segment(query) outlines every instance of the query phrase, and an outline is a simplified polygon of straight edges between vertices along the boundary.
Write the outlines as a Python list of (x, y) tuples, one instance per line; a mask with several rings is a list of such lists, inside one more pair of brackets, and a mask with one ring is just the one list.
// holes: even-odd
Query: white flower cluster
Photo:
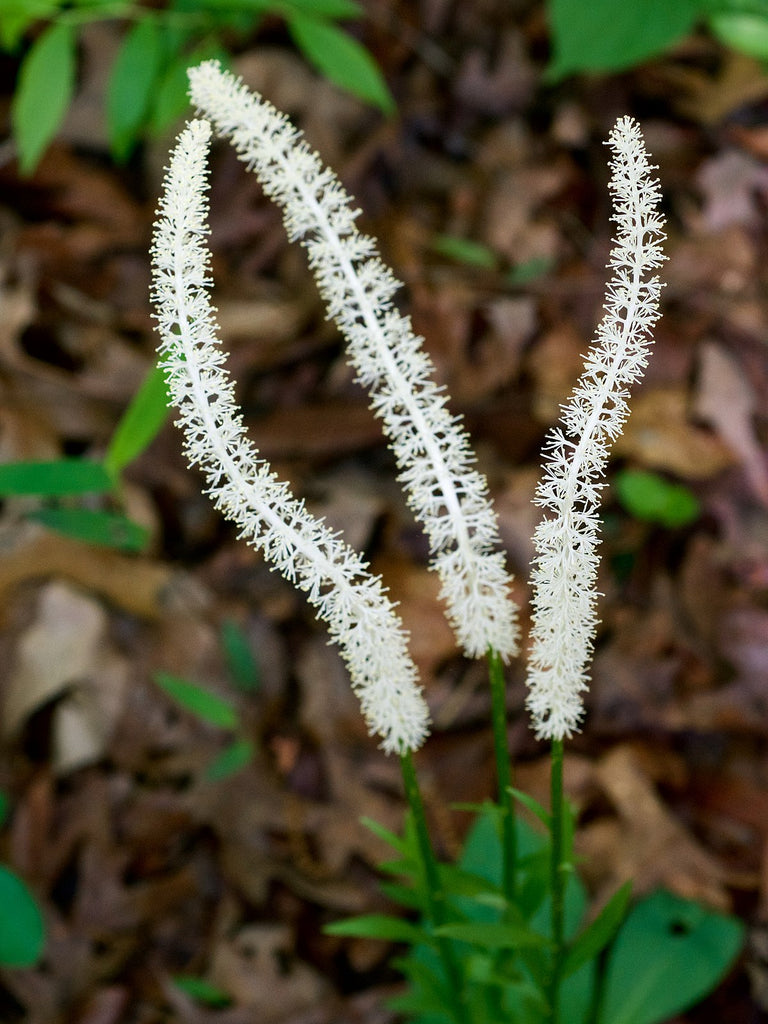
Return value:
[(586, 361), (585, 370), (562, 413), (561, 425), (551, 431), (545, 445), (546, 470), (537, 490), (536, 502), (548, 511), (533, 537), (537, 554), (532, 575), (534, 611), (528, 685), (530, 689), (528, 703), (537, 737), (561, 739), (577, 731), (583, 711), (581, 693), (587, 688), (589, 663), (596, 629), (596, 583), (600, 493), (610, 445), (621, 432), (628, 415), (628, 387), (643, 374), (652, 340), (651, 331), (659, 317), (660, 280), (651, 272), (663, 263), (664, 218), (659, 211), (660, 184), (653, 178), (639, 127), (630, 117), (619, 119), (608, 140), (613, 152), (611, 187), (618, 233), (609, 264), (614, 274), (608, 286), (605, 313)]
[(338, 643), (370, 729), (378, 733), (387, 752), (403, 752), (418, 748), (428, 733), (428, 712), (418, 684), (416, 670), (407, 650), (406, 635), (379, 578), (371, 575), (362, 559), (290, 494), (288, 485), (277, 480), (246, 434), (216, 335), (215, 311), (209, 302), (210, 256), (205, 242), (207, 213), (207, 157), (211, 125), (195, 120), (181, 134), (169, 166), (155, 228), (152, 252), (153, 296), (161, 338), (160, 354), (172, 400), (178, 408), (189, 462), (200, 466), (208, 481), (208, 490), (217, 507), (240, 527), (242, 537), (264, 552), (265, 557), (302, 591), (328, 625), (331, 637)]
[(348, 342), (350, 357), (391, 442), (410, 507), (427, 534), (450, 622), (463, 649), (471, 657), (482, 657), (491, 649), (506, 660), (517, 651), (516, 609), (508, 594), (510, 580), (499, 547), (498, 526), (485, 479), (474, 467), (474, 457), (460, 421), (448, 411), (445, 393), (434, 383), (432, 363), (410, 323), (392, 304), (399, 284), (377, 254), (375, 240), (356, 230), (357, 213), (339, 180), (307, 145), (301, 133), (273, 106), (211, 60), (189, 70), (191, 98), (200, 112), (213, 123), (218, 133), (230, 138), (242, 161), (257, 175), (266, 194), (281, 206), (288, 235), (303, 242), (327, 308)]

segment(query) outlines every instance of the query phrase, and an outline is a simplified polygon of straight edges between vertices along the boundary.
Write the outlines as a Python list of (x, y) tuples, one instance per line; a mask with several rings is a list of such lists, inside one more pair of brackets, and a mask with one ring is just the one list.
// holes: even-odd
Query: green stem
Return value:
[[(428, 918), (435, 927), (446, 923), (446, 907), (439, 874), (438, 864), (429, 835), (423, 801), (419, 787), (411, 750), (400, 755), (402, 774), (406, 796), (413, 818), (426, 884), (426, 909)], [(439, 953), (459, 1024), (470, 1024), (461, 983), (460, 967), (449, 939), (437, 938)]]
[(550, 986), (551, 1024), (558, 1024), (560, 1017), (559, 994), (564, 953), (564, 894), (567, 866), (564, 862), (564, 822), (565, 808), (563, 790), (563, 773), (564, 747), (562, 739), (553, 739), (551, 750), (551, 889), (552, 896), (551, 913), (551, 927), (553, 947), (553, 960)]
[(488, 658), (492, 706), (493, 739), (498, 783), (499, 803), (504, 813), (503, 822), (503, 871), (504, 893), (510, 904), (514, 902), (515, 896), (516, 852), (515, 802), (512, 790), (511, 758), (508, 740), (507, 727), (506, 694), (502, 660), (496, 651), (489, 649)]

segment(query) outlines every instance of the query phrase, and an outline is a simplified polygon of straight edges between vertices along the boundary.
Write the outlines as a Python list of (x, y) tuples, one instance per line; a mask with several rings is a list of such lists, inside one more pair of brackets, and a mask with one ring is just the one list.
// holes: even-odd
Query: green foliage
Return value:
[(155, 673), (155, 681), (160, 688), (186, 710), (202, 721), (214, 726), (225, 729), (235, 729), (239, 723), (239, 716), (230, 702), (197, 684), (165, 672)]
[(27, 519), (40, 523), (48, 528), (83, 542), (117, 549), (128, 552), (139, 552), (147, 546), (149, 531), (121, 514), (79, 507), (55, 506), (36, 509), (27, 514)]
[(431, 242), (431, 247), (434, 252), (448, 259), (470, 266), (492, 270), (497, 268), (497, 258), (492, 249), (482, 243), (456, 236), (443, 234), (434, 236)]
[(74, 92), (78, 30), (90, 21), (119, 19), (126, 27), (110, 72), (105, 100), (106, 122), (112, 155), (118, 162), (126, 161), (142, 136), (164, 132), (187, 108), (186, 67), (208, 57), (217, 57), (227, 64), (226, 43), (251, 36), (265, 15), (282, 17), (302, 54), (331, 81), (389, 114), (395, 104), (379, 70), (369, 53), (337, 23), (361, 16), (362, 8), (351, 0), (165, 0), (164, 5), (140, 0), (4, 0), (0, 7), (0, 48), (14, 52), (28, 36), (31, 42), (22, 59), (11, 113), (22, 173), (31, 173), (62, 122)]
[(659, 1024), (684, 1011), (700, 1000), (719, 983), (739, 953), (744, 941), (744, 926), (735, 918), (718, 913), (661, 890), (639, 903), (629, 915), (616, 940), (608, 964), (604, 996), (599, 1024)]
[(689, 525), (699, 517), (701, 511), (699, 503), (694, 494), (686, 486), (667, 481), (661, 476), (653, 472), (641, 470), (623, 470), (616, 474), (614, 481), (619, 502), (634, 518), (658, 524), (671, 529), (683, 527)]
[(113, 434), (104, 457), (103, 464), (109, 475), (114, 478), (131, 462), (146, 450), (165, 422), (169, 414), (167, 393), (163, 371), (155, 365), (146, 376), (141, 386), (124, 413)]
[(3, 909), (0, 918), (0, 965), (15, 968), (31, 967), (38, 961), (42, 953), (45, 937), (43, 920), (37, 901), (23, 880), (5, 865), (0, 865), (0, 905)]
[[(516, 821), (518, 881), (514, 906), (505, 899), (503, 884), (501, 808), (487, 803), (479, 808), (457, 865), (441, 865), (439, 894), (447, 920), (436, 927), (429, 919), (418, 843), (409, 812), (403, 837), (396, 836), (373, 821), (364, 823), (397, 851), (398, 859), (383, 866), (386, 873), (400, 875), (402, 883), (384, 883), (384, 893), (418, 916), (411, 921), (386, 914), (371, 914), (328, 925), (326, 931), (332, 935), (368, 937), (408, 945), (408, 952), (392, 961), (410, 982), (408, 992), (390, 1003), (413, 1024), (456, 1024), (460, 1019), (437, 944), (448, 941), (458, 970), (471, 1024), (544, 1024), (551, 1019), (548, 989), (552, 959), (550, 888), (551, 852), (548, 832), (537, 831), (523, 821)], [(568, 877), (564, 895), (566, 949), (561, 978), (560, 1011), (561, 1024), (658, 1024), (693, 1004), (714, 988), (740, 951), (744, 929), (738, 921), (662, 891), (641, 901), (628, 913), (630, 884), (621, 887), (592, 922), (585, 922), (588, 903), (584, 887), (574, 871)], [(608, 953), (605, 975), (599, 975), (597, 959)]]
[[(252, 762), (256, 751), (255, 743), (247, 736), (238, 711), (232, 702), (213, 693), (200, 684), (161, 671), (154, 676), (158, 686), (178, 704), (201, 721), (236, 734), (207, 766), (204, 775), (207, 782), (219, 782), (236, 774)], [(260, 669), (240, 628), (230, 620), (226, 620), (222, 628), (221, 639), (224, 656), (231, 679), (241, 690), (253, 693), (260, 683)]]
[(108, 491), (113, 486), (109, 474), (100, 463), (78, 458), (67, 458), (48, 462), (20, 462), (0, 465), (0, 497), (32, 495), (49, 497), (78, 495)]
[(176, 987), (197, 1002), (212, 1009), (222, 1009), (231, 1005), (233, 999), (227, 992), (210, 982), (197, 976), (175, 976), (172, 980)]
[(620, 3), (610, 0), (549, 0), (548, 8), (552, 42), (552, 58), (548, 71), (549, 79), (556, 80), (575, 72), (603, 72), (623, 70), (658, 55), (680, 40), (698, 24), (703, 23), (725, 44), (759, 59), (768, 58), (768, 5), (762, 0), (624, 0)]

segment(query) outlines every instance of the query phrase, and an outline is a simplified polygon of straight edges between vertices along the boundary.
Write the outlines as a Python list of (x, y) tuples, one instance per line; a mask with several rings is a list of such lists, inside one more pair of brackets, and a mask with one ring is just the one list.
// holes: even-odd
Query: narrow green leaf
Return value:
[(127, 159), (136, 141), (147, 114), (161, 68), (162, 46), (161, 31), (156, 19), (146, 18), (139, 21), (126, 33), (112, 67), (107, 88), (106, 105), (107, 126), (111, 149), (116, 159), (121, 162)]
[(0, 496), (23, 495), (36, 495), (48, 497), (95, 493), (109, 491), (112, 486), (112, 481), (101, 463), (79, 458), (65, 458), (49, 462), (19, 462), (0, 465)]
[(633, 0), (627, 3), (610, 0), (550, 0), (548, 9), (552, 40), (553, 57), (547, 73), (550, 79), (557, 79), (574, 72), (587, 71), (613, 71), (627, 68), (658, 54), (692, 30), (701, 12), (701, 0)]
[(408, 847), (404, 840), (373, 819), (363, 815), (360, 820), (363, 825), (386, 843), (391, 846), (399, 853), (405, 856), (408, 854)]
[(556, 261), (550, 257), (536, 257), (515, 266), (508, 272), (505, 278), (505, 283), (510, 287), (521, 287), (534, 281), (548, 273), (554, 266)]
[(515, 799), (541, 821), (548, 830), (551, 828), (551, 814), (544, 806), (528, 794), (513, 787), (510, 790)]
[(49, 17), (58, 10), (58, 5), (50, 0), (5, 0), (5, 4), (0, 14), (0, 48), (11, 51), (15, 50), (28, 28), (38, 20)]
[(21, 65), (18, 82), (11, 109), (13, 127), (19, 149), (19, 164), (21, 173), (26, 175), (31, 173), (63, 120), (74, 90), (75, 60), (75, 34), (73, 26), (58, 21), (45, 29), (32, 45)]
[(368, 914), (329, 924), (324, 927), (324, 932), (331, 935), (373, 938), (385, 941), (402, 942), (413, 944), (421, 943), (430, 941), (428, 934), (422, 929), (400, 918), (382, 914)]
[(598, 915), (570, 945), (563, 965), (562, 974), (563, 978), (567, 977), (596, 956), (610, 943), (624, 919), (631, 894), (632, 886), (630, 881), (617, 890)]
[(448, 259), (474, 267), (493, 270), (497, 265), (497, 259), (495, 253), (488, 246), (473, 240), (450, 235), (436, 235), (431, 239), (430, 248), (436, 253)]
[(548, 940), (542, 935), (523, 925), (490, 922), (455, 923), (443, 925), (435, 929), (436, 936), (466, 942), (484, 949), (501, 949), (534, 948), (548, 945)]
[(5, 865), (0, 865), (0, 905), (2, 909), (0, 916), (0, 965), (19, 968), (34, 966), (41, 956), (45, 939), (43, 919), (37, 902), (24, 881)]
[(233, 619), (226, 619), (222, 624), (220, 634), (220, 640), (230, 676), (237, 687), (244, 692), (253, 693), (259, 689), (261, 682), (260, 668), (245, 634), (241, 627)]
[(325, 18), (331, 20), (347, 20), (361, 17), (363, 13), (361, 6), (353, 0), (281, 0), (280, 5), (296, 12), (305, 14), (315, 18)]
[(620, 930), (613, 946), (608, 964), (599, 1024), (660, 1024), (681, 1013), (699, 1001), (717, 986), (738, 955), (744, 940), (744, 926), (738, 919), (709, 910), (694, 902), (682, 899), (668, 892), (659, 891), (636, 905)]
[(289, 14), (287, 18), (287, 24), (297, 46), (311, 63), (330, 80), (359, 98), (376, 106), (386, 113), (394, 113), (395, 103), (380, 71), (370, 54), (360, 43), (332, 23), (301, 14)]
[(48, 528), (86, 543), (96, 544), (131, 552), (138, 552), (145, 548), (149, 540), (149, 531), (125, 516), (97, 510), (65, 507), (40, 508), (27, 514), (27, 518), (40, 523)]
[(193, 976), (175, 976), (172, 980), (176, 987), (197, 1002), (214, 1009), (228, 1007), (232, 1002), (232, 997), (224, 990), (205, 979)]
[(250, 740), (243, 738), (235, 740), (222, 751), (207, 767), (205, 774), (206, 779), (211, 782), (221, 781), (236, 774), (252, 762), (255, 752), (255, 746)]
[(155, 673), (154, 679), (159, 687), (179, 704), (198, 718), (212, 725), (226, 729), (235, 729), (239, 724), (239, 716), (232, 704), (223, 698), (188, 680), (163, 672)]
[(411, 910), (423, 910), (423, 902), (421, 898), (412, 887), (398, 883), (390, 882), (379, 882), (379, 888), (383, 895), (392, 901), (401, 905)]
[(163, 370), (156, 366), (149, 371), (136, 394), (122, 416), (111, 438), (104, 459), (104, 466), (113, 477), (117, 476), (125, 467), (147, 448), (159, 431), (169, 415), (167, 392)]

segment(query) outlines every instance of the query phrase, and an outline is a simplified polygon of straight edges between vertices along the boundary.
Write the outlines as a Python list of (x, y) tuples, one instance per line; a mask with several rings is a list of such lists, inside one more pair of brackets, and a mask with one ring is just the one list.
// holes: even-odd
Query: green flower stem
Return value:
[(516, 846), (515, 801), (512, 792), (511, 758), (507, 733), (506, 694), (502, 660), (496, 651), (489, 649), (488, 656), (489, 674), (492, 702), (492, 714), (493, 736), (499, 796), (499, 803), (504, 812), (503, 823), (503, 870), (504, 892), (508, 901), (513, 904), (515, 897)]
[(567, 866), (564, 861), (564, 816), (566, 812), (563, 790), (563, 775), (564, 745), (562, 739), (553, 739), (551, 749), (551, 924), (553, 950), (553, 958), (550, 987), (551, 1024), (559, 1024), (560, 1017), (559, 997), (564, 951), (564, 894)]
[[(446, 909), (438, 865), (429, 835), (421, 792), (419, 788), (411, 750), (400, 755), (402, 773), (405, 791), (414, 822), (426, 883), (427, 914), (434, 926), (446, 923)], [(449, 988), (452, 992), (457, 1021), (461, 1024), (469, 1024), (469, 1018), (461, 985), (461, 974), (459, 965), (449, 940), (438, 938), (438, 949)]]

